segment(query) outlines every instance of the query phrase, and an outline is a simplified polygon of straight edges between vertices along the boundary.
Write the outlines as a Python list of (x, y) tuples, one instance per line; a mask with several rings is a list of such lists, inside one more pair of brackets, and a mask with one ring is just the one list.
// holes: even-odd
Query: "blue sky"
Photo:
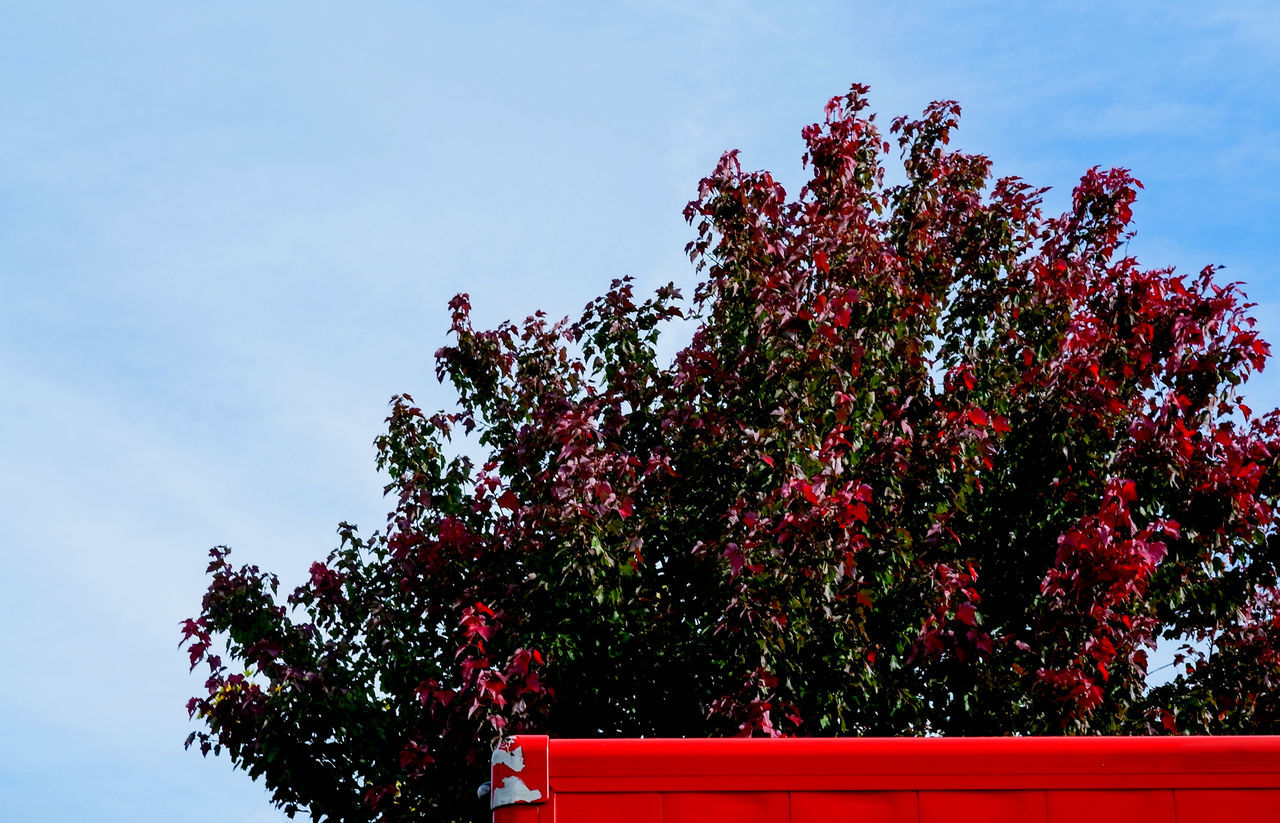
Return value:
[[(1087, 166), (1128, 166), (1145, 182), (1131, 251), (1148, 266), (1225, 264), (1225, 276), (1245, 281), (1266, 335), (1280, 342), (1280, 290), (1272, 270), (1280, 254), (1280, 8), (1269, 2), (937, 2), (928, 4), (731, 2), (457, 3), (226, 2), (213, 4), (47, 1), (0, 4), (0, 560), (0, 818), (28, 821), (268, 821), (280, 819), (259, 787), (221, 760), (183, 751), (186, 698), (200, 688), (177, 648), (177, 621), (197, 612), (208, 546), (224, 543), (293, 584), (331, 547), (339, 520), (379, 527), (385, 510), (371, 448), (392, 393), (410, 391), (431, 408), (450, 400), (433, 379), (431, 354), (445, 340), (447, 297), (468, 290), (481, 320), (576, 312), (614, 277), (631, 273), (645, 286), (694, 282), (681, 248), (691, 235), (680, 210), (723, 149), (742, 148), (744, 164), (799, 183), (800, 127), (819, 118), (825, 99), (863, 81), (884, 121), (945, 97), (965, 106), (959, 146), (993, 156), (997, 171), (1055, 187), (1058, 203)], [(1280, 385), (1269, 370), (1247, 392), (1256, 409), (1280, 404)]]

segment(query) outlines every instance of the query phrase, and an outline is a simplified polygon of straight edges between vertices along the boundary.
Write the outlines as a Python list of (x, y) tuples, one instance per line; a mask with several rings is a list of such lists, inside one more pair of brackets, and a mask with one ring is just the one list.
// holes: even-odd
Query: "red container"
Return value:
[(490, 797), (496, 823), (836, 823), (1243, 823), (1280, 823), (1280, 737), (1044, 738), (644, 739), (578, 740), (518, 735), (494, 753)]

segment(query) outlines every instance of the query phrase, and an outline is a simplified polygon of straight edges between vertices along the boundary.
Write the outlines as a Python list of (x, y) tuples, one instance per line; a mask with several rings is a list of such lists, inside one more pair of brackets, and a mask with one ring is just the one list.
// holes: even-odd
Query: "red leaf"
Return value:
[(976, 625), (976, 612), (974, 606), (970, 603), (966, 602), (961, 604), (957, 609), (956, 618), (961, 622), (972, 627)]
[(815, 264), (820, 273), (826, 274), (829, 270), (829, 267), (827, 254), (823, 251), (820, 250), (815, 253), (814, 258)]
[(975, 408), (968, 411), (967, 416), (970, 422), (976, 426), (986, 426), (988, 422), (988, 417), (985, 411), (981, 409)]
[(737, 543), (731, 542), (726, 545), (722, 555), (729, 561), (731, 569), (731, 574), (736, 577), (746, 565), (746, 559), (742, 553)]
[(512, 491), (508, 489), (498, 498), (497, 502), (500, 507), (513, 511), (519, 507), (519, 502), (517, 497)]
[(1001, 415), (995, 415), (992, 420), (992, 427), (995, 432), (1000, 433), (1007, 433), (1012, 430), (1007, 419), (1007, 418)]

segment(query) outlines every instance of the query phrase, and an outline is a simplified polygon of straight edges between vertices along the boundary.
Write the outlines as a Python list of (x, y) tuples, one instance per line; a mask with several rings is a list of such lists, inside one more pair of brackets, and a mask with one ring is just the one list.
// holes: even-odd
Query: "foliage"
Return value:
[[(641, 301), (625, 279), (587, 306), (579, 321), (550, 323), (542, 313), (486, 331), (473, 327), (465, 294), (451, 301), (453, 342), (436, 353), (437, 375), (457, 389), (455, 409), (428, 415), (407, 395), (396, 397), (376, 451), (395, 505), (385, 530), (365, 538), (343, 523), (340, 548), (312, 566), (310, 580), (279, 603), (276, 577), (214, 551), (202, 614), (184, 624), (192, 666), (209, 664), (208, 690), (188, 707), (206, 726), (189, 740), (264, 779), (279, 806), (341, 821), (482, 817), (474, 797), (495, 737), (528, 730), (566, 736), (1041, 734), (1280, 731), (1276, 412), (1258, 418), (1239, 400), (1241, 385), (1268, 357), (1237, 284), (1219, 284), (1211, 267), (1194, 276), (1142, 268), (1124, 253), (1137, 183), (1125, 170), (1088, 170), (1062, 216), (1045, 216), (1039, 190), (1015, 178), (992, 179), (987, 158), (948, 149), (960, 107), (947, 101), (892, 123), (906, 181), (887, 186), (882, 164), (891, 147), (866, 111), (865, 88), (855, 86), (803, 132), (810, 180), (793, 200), (767, 172), (742, 172), (736, 151), (725, 154), (685, 212), (697, 235), (687, 249), (702, 279), (688, 303), (672, 285)], [(1173, 682), (1149, 689), (1148, 656), (1158, 638), (1186, 643)], [(659, 333), (682, 318), (697, 329), (669, 366), (659, 361)], [(459, 428), (485, 456), (477, 467), (450, 442)], [(234, 667), (213, 652), (223, 642)]]

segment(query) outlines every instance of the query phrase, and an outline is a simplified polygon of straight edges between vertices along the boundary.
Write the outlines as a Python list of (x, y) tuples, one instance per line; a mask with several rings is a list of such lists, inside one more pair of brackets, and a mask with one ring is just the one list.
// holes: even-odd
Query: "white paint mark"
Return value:
[(491, 808), (496, 808), (517, 803), (528, 803), (541, 801), (542, 797), (541, 792), (528, 788), (519, 775), (513, 775), (500, 782), (496, 783), (491, 794)]
[(492, 754), (492, 766), (505, 765), (513, 771), (519, 773), (524, 769), (524, 760), (521, 747), (518, 746), (511, 749), (501, 748), (496, 749)]

